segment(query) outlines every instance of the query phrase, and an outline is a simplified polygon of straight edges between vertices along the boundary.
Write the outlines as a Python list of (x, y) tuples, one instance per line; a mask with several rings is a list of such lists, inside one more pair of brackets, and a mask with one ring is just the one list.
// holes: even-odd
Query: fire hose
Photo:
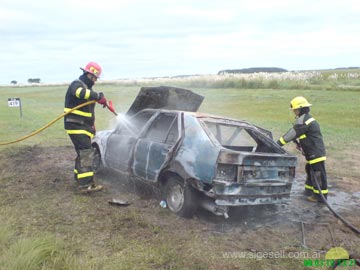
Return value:
[[(13, 144), (27, 139), (37, 134), (46, 129), (65, 116), (73, 112), (73, 111), (88, 105), (91, 104), (96, 103), (96, 100), (92, 100), (81, 104), (60, 115), (56, 118), (44, 126), (25, 136), (19, 138), (15, 140), (6, 142), (0, 142), (0, 146), (5, 145)], [(112, 101), (108, 101), (110, 102), (104, 105), (104, 107), (107, 107), (116, 117), (117, 115), (117, 114), (114, 109)]]
[[(346, 220), (332, 208), (325, 197), (321, 191), (320, 185), (314, 172), (313, 168), (310, 165), (310, 172), (312, 175), (312, 177), (310, 178), (314, 179), (314, 182), (317, 189), (318, 191), (319, 189), (321, 198), (328, 208), (334, 215), (335, 217), (339, 219), (354, 232), (357, 234), (360, 234), (360, 230), (354, 226), (349, 222)], [(336, 259), (334, 264), (333, 266), (328, 268), (330, 270), (337, 268), (337, 266), (341, 265), (341, 262), (344, 260), (342, 259)], [(353, 255), (349, 255), (349, 259), (353, 259), (356, 265), (360, 266), (360, 261), (359, 257), (354, 257)]]
[[(357, 234), (360, 234), (360, 230), (354, 226), (349, 222), (346, 220), (332, 208), (325, 197), (321, 191), (321, 188), (317, 178), (313, 169), (310, 165), (310, 169), (311, 179), (313, 179), (316, 187), (320, 192), (319, 193), (321, 198), (330, 211), (334, 214), (335, 217), (339, 219), (354, 232)], [(296, 140), (292, 141), (296, 144), (298, 150), (299, 150), (304, 154), (301, 147), (299, 142)]]
[[(321, 191), (321, 188), (315, 173), (312, 167), (310, 166), (310, 176), (313, 181), (314, 179), (314, 183), (317, 190), (320, 191), (319, 193), (322, 200), (335, 217), (342, 221), (342, 222), (354, 232), (357, 234), (360, 234), (360, 230), (354, 226), (349, 222), (346, 220), (332, 208), (325, 197)], [(296, 139), (292, 141), (296, 144), (296, 148), (304, 155), (304, 153), (299, 142)], [(340, 264), (342, 260), (340, 259), (336, 259), (334, 265), (327, 269), (331, 270), (336, 268)], [(354, 259), (356, 265), (360, 266), (360, 260), (359, 258), (355, 258), (353, 255), (349, 255), (349, 259)], [(304, 228), (302, 222), (302, 233), (304, 233)]]
[(346, 220), (339, 214), (334, 210), (328, 202), (324, 195), (322, 194), (320, 186), (318, 181), (314, 173), (314, 171), (312, 167), (310, 165), (310, 170), (313, 177), (311, 178), (314, 180), (316, 188), (321, 192), (319, 193), (321, 197), (321, 198), (328, 208), (334, 215), (336, 217), (339, 219), (354, 232), (357, 234), (360, 234), (360, 230), (354, 226)]

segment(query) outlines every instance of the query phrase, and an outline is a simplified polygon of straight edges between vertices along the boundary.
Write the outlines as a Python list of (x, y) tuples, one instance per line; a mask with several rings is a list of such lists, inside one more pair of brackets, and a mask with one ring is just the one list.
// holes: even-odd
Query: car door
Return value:
[(179, 137), (179, 118), (177, 113), (160, 113), (156, 119), (154, 119), (149, 128), (142, 138), (139, 139), (134, 150), (134, 158), (132, 167), (132, 171), (134, 175), (145, 180), (156, 181), (163, 164), (168, 158), (170, 151), (178, 139)]
[(131, 161), (131, 155), (133, 148), (137, 141), (142, 131), (145, 127), (150, 118), (154, 115), (155, 112), (143, 111), (128, 119), (124, 118), (120, 119), (113, 133), (109, 137), (106, 148), (107, 150), (105, 154), (106, 164), (111, 168), (120, 171), (125, 172), (129, 170), (129, 166)]

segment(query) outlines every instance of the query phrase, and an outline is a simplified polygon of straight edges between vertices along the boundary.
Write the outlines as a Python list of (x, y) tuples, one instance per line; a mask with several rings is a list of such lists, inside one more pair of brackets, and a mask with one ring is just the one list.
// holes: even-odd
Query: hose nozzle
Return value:
[(109, 101), (106, 105), (106, 106), (116, 117), (118, 115), (115, 110), (113, 104), (113, 103), (110, 99)]

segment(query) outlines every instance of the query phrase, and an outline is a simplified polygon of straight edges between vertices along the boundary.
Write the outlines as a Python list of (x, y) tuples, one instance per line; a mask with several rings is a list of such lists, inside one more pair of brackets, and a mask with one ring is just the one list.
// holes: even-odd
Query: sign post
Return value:
[(19, 107), (20, 111), (20, 117), (22, 117), (22, 110), (21, 99), (19, 98), (8, 98), (8, 106), (11, 107)]

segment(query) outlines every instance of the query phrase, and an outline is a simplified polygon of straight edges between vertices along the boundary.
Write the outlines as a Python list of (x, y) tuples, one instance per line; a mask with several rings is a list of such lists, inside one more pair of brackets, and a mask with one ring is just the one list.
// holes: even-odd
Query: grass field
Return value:
[[(206, 98), (198, 111), (236, 118), (243, 119), (271, 130), (276, 139), (290, 128), (295, 118), (289, 108), (289, 102), (294, 96), (303, 95), (312, 103), (311, 113), (320, 123), (328, 151), (328, 157), (336, 163), (346, 160), (351, 163), (354, 157), (348, 150), (360, 149), (360, 143), (357, 139), (360, 133), (360, 120), (359, 115), (360, 91), (339, 89), (326, 90), (282, 89), (247, 89), (225, 88), (203, 88), (199, 87), (190, 89)], [(18, 87), (0, 88), (0, 98), (3, 104), (0, 108), (0, 126), (5, 127), (0, 130), (1, 142), (13, 140), (28, 134), (41, 127), (59, 115), (63, 112), (64, 97), (67, 86)], [(106, 94), (107, 98), (113, 100), (116, 110), (121, 113), (125, 113), (138, 93), (140, 86), (107, 84), (94, 87)], [(69, 145), (69, 140), (63, 129), (63, 121), (59, 120), (52, 126), (38, 135), (20, 143), (28, 145), (36, 144), (47, 145)], [(107, 110), (97, 106), (96, 113), (96, 126), (98, 130), (106, 129), (114, 119), (113, 115)], [(7, 100), (11, 97), (21, 97), (23, 116), (19, 117), (19, 108), (7, 108)], [(170, 81), (160, 82), (175, 86), (181, 86), (185, 83), (177, 79), (173, 85)], [(353, 169), (347, 172), (353, 174)], [(291, 145), (288, 150), (292, 151)]]
[[(239, 259), (226, 252), (246, 250), (245, 242), (259, 241), (259, 245), (272, 250), (283, 248), (287, 249), (294, 244), (296, 236), (284, 236), (281, 230), (271, 229), (272, 243), (258, 240), (255, 236), (268, 235), (270, 229), (265, 228), (242, 235), (211, 234), (206, 231), (204, 221), (179, 219), (157, 207), (152, 208), (152, 202), (145, 208), (155, 214), (149, 216), (146, 211), (127, 208), (117, 212), (104, 206), (100, 195), (92, 197), (74, 195), (68, 187), (57, 186), (56, 181), (47, 184), (46, 177), (55, 170), (50, 165), (51, 159), (40, 156), (48, 148), (59, 149), (59, 157), (54, 160), (60, 171), (64, 159), (72, 155), (60, 149), (72, 151), (70, 141), (63, 129), (63, 123), (61, 119), (48, 129), (36, 136), (17, 144), (0, 147), (0, 259), (0, 270), (30, 269), (167, 269), (303, 269), (302, 260), (285, 259), (273, 260)], [(341, 74), (340, 88), (335, 88), (332, 74), (325, 73), (321, 80), (313, 80), (311, 86), (303, 81), (304, 88), (285, 88), (291, 81), (272, 83), (277, 89), (255, 87), (251, 89), (232, 87), (209, 87), (210, 83), (190, 82), (184, 79), (144, 82), (144, 85), (168, 85), (186, 87), (206, 98), (198, 111), (245, 120), (271, 130), (276, 139), (290, 128), (295, 118), (289, 108), (289, 102), (294, 96), (304, 95), (313, 105), (311, 113), (320, 123), (328, 153), (327, 167), (330, 179), (359, 179), (360, 135), (360, 93), (357, 78), (349, 81)], [(62, 113), (67, 85), (55, 86), (0, 87), (0, 143), (16, 139), (41, 127)], [(133, 84), (106, 83), (97, 85), (95, 90), (104, 92), (107, 98), (113, 100), (116, 110), (125, 114), (142, 85), (140, 81)], [(96, 112), (96, 122), (97, 130), (107, 129), (115, 118), (109, 111), (97, 105)], [(19, 108), (8, 108), (7, 99), (12, 97), (21, 97), (23, 117), (19, 117)], [(55, 179), (71, 176), (71, 167), (65, 166), (67, 170)], [(285, 148), (302, 158), (291, 144)], [(140, 201), (135, 203), (140, 209), (148, 202)], [(27, 152), (33, 153), (34, 157), (25, 162)], [(27, 183), (27, 177), (42, 180)], [(10, 166), (18, 171), (9, 171)], [(237, 86), (236, 80), (230, 86)]]

